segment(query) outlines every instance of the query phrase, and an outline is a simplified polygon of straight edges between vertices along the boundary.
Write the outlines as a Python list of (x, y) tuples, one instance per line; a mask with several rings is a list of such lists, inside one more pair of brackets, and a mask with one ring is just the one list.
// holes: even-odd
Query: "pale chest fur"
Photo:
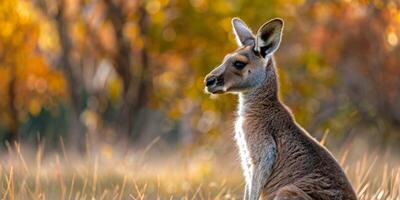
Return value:
[(251, 176), (251, 170), (250, 172), (251, 166), (251, 162), (249, 149), (244, 135), (243, 125), (244, 117), (240, 116), (238, 116), (236, 120), (235, 127), (235, 138), (238, 148), (238, 150), (240, 158), (244, 176), (246, 180), (246, 182), (250, 182)]
[(254, 169), (266, 166), (269, 171), (275, 160), (275, 146), (273, 142), (267, 139), (266, 134), (268, 134), (268, 130), (262, 129), (259, 125), (263, 120), (259, 120), (250, 118), (246, 113), (246, 109), (243, 97), (240, 97), (239, 102), (238, 110), (238, 114), (235, 125), (235, 139), (238, 146), (242, 166), (244, 175), (247, 183), (249, 183), (253, 174)]

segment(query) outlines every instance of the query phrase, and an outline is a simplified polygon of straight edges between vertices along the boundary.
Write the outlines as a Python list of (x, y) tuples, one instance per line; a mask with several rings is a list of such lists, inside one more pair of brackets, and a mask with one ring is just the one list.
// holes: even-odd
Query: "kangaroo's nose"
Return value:
[(217, 80), (216, 77), (212, 76), (211, 77), (207, 77), (206, 80), (206, 84), (207, 88), (209, 86), (211, 86), (215, 84)]

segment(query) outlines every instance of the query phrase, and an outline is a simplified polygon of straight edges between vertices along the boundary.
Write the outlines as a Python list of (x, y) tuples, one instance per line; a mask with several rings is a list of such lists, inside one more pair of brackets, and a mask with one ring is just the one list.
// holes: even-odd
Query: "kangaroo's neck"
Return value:
[(251, 114), (268, 114), (270, 115), (274, 113), (268, 112), (269, 111), (279, 109), (284, 109), (284, 107), (280, 101), (278, 95), (279, 84), (278, 83), (278, 77), (273, 59), (270, 59), (266, 67), (265, 72), (266, 74), (265, 79), (262, 84), (257, 87), (239, 94), (239, 109), (238, 111), (240, 116), (243, 116)]
[(265, 73), (267, 73), (266, 77), (263, 83), (256, 88), (239, 94), (239, 98), (238, 115), (247, 121), (248, 125), (259, 127), (260, 125), (265, 127), (267, 132), (276, 130), (277, 129), (284, 129), (295, 126), (294, 120), (290, 111), (286, 107), (280, 100), (278, 96), (278, 91), (279, 87), (278, 78), (274, 62), (270, 61), (267, 66)]

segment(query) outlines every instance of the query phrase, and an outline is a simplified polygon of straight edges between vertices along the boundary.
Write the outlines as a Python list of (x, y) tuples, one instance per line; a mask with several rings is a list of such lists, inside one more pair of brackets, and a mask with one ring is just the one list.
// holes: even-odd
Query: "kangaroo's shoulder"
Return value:
[[(285, 177), (285, 179), (290, 179), (292, 183), (298, 184), (299, 188), (305, 191), (309, 191), (310, 195), (332, 197), (340, 195), (350, 195), (349, 198), (339, 198), (342, 199), (354, 199), (355, 195), (351, 185), (339, 164), (331, 153), (315, 139), (305, 130), (295, 122), (293, 121), (283, 133), (279, 134), (277, 138), (278, 153), (278, 160), (275, 165), (274, 174), (275, 177)], [(273, 185), (278, 179), (276, 180), (270, 180), (270, 184)], [(321, 187), (320, 189), (313, 191), (311, 187), (316, 188)]]
[(278, 140), (282, 140), (281, 143), (284, 143), (285, 147), (290, 150), (291, 149), (294, 151), (301, 151), (308, 156), (313, 158), (313, 160), (321, 162), (325, 164), (337, 163), (333, 155), (329, 151), (329, 150), (322, 145), (310, 134), (303, 128), (293, 119), (287, 126), (289, 127), (282, 133), (277, 136)]

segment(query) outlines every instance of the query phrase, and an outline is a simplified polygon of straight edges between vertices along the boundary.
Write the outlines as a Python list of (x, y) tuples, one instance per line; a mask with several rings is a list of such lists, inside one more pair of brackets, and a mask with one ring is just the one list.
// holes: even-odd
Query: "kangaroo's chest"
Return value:
[(244, 117), (238, 117), (235, 124), (235, 138), (237, 145), (239, 149), (239, 153), (241, 154), (241, 158), (244, 159), (250, 159), (249, 145), (247, 142), (245, 135), (246, 133), (243, 127), (244, 123)]
[(247, 183), (249, 183), (251, 179), (251, 155), (248, 146), (248, 144), (245, 138), (245, 132), (243, 128), (243, 124), (244, 118), (240, 116), (236, 119), (235, 126), (235, 140), (237, 145), (240, 158), (241, 162), (241, 166), (243, 170), (243, 174), (245, 178)]
[(268, 146), (270, 142), (267, 138), (268, 130), (265, 130), (260, 124), (253, 120), (242, 116), (239, 116), (236, 121), (235, 126), (235, 139), (239, 149), (240, 153), (244, 153), (244, 158), (250, 160), (258, 160), (260, 155), (262, 155), (260, 151), (265, 151), (264, 147)]
[(243, 116), (239, 116), (236, 121), (235, 126), (235, 138), (239, 151), (241, 159), (246, 161), (250, 165), (261, 159), (261, 158), (266, 152), (268, 148), (270, 141), (266, 139), (266, 130), (258, 127), (256, 122)]
[(249, 182), (253, 173), (253, 169), (258, 168), (264, 168), (270, 170), (276, 158), (276, 147), (274, 142), (266, 129), (260, 123), (260, 121), (242, 116), (238, 115), (235, 125), (235, 138), (238, 148), (241, 160), (242, 169), (247, 182)]

